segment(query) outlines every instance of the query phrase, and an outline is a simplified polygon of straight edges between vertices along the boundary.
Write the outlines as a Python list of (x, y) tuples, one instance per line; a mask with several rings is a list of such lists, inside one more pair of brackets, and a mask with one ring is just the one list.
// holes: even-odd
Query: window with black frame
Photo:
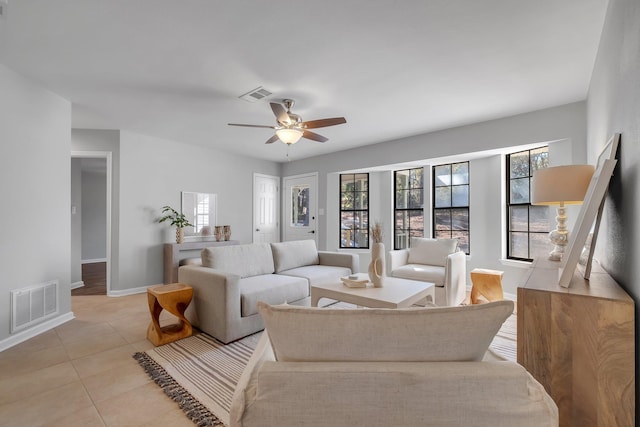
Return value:
[(530, 199), (531, 178), (535, 170), (549, 167), (549, 159), (548, 146), (512, 153), (506, 156), (507, 186), (506, 198), (507, 212), (507, 259), (530, 261), (539, 256), (545, 256), (549, 250), (548, 237), (549, 229), (548, 206), (531, 206)]
[(412, 168), (414, 169), (399, 170), (394, 172), (394, 216), (395, 220), (394, 231), (394, 249), (403, 249), (409, 247), (411, 237), (424, 237), (424, 181), (423, 168)]
[(354, 174), (340, 174), (340, 248), (369, 248), (369, 173), (356, 173)]
[(433, 166), (433, 236), (437, 238), (458, 238), (459, 249), (467, 254), (470, 254), (469, 211), (469, 162), (460, 162), (449, 164)]

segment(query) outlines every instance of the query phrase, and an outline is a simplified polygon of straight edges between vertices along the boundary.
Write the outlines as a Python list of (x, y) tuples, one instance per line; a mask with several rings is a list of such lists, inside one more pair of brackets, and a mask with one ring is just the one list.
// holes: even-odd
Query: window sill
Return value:
[(508, 259), (500, 259), (499, 261), (502, 265), (519, 268), (526, 269), (528, 269), (532, 264), (532, 262), (528, 261), (523, 261)]

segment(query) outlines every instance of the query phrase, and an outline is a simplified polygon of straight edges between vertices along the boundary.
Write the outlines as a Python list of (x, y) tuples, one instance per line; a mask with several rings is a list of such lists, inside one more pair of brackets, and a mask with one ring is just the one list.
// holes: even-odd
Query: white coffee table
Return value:
[[(317, 307), (320, 298), (328, 298), (370, 308), (402, 308), (409, 307), (426, 298), (428, 302), (435, 303), (435, 292), (433, 283), (390, 277), (384, 277), (384, 287), (376, 288), (369, 282), (366, 288), (351, 288), (345, 285), (340, 281), (311, 286), (311, 306)], [(368, 274), (359, 272), (358, 279), (368, 279)]]

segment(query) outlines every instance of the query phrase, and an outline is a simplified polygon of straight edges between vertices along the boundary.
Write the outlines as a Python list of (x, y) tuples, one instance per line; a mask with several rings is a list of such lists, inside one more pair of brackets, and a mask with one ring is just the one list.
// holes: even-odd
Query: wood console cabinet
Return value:
[(179, 244), (175, 243), (168, 243), (164, 244), (164, 259), (163, 263), (164, 273), (164, 284), (176, 283), (178, 280), (178, 270), (179, 264), (182, 259), (200, 257), (200, 251), (205, 248), (219, 246), (237, 245), (241, 242), (235, 240), (223, 241), (208, 240), (206, 241), (199, 241), (187, 242)]
[(560, 426), (635, 426), (635, 315), (634, 300), (606, 273), (595, 265), (588, 282), (577, 270), (568, 289), (558, 286), (558, 264), (545, 261), (531, 267), (522, 287), (517, 289), (517, 361), (529, 371), (545, 388), (559, 407)]

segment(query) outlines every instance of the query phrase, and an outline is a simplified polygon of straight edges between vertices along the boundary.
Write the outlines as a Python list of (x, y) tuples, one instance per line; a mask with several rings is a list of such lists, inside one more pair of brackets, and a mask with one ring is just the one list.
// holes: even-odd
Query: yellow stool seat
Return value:
[(503, 271), (477, 268), (470, 272), (472, 283), (471, 298), (471, 304), (477, 304), (482, 302), (481, 296), (487, 301), (495, 301), (504, 299), (502, 284)]

